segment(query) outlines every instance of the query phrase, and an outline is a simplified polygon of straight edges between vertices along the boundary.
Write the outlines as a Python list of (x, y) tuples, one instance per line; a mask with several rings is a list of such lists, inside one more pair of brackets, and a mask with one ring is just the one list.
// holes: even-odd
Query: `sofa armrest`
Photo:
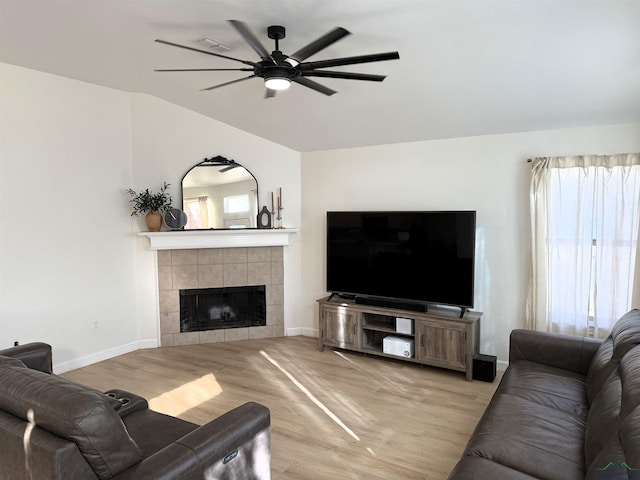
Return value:
[(592, 359), (603, 340), (552, 333), (542, 332), (520, 329), (512, 330), (510, 337), (509, 362), (512, 363), (519, 360), (526, 360), (586, 375)]
[(29, 368), (41, 371), (45, 373), (52, 374), (52, 350), (50, 345), (40, 342), (35, 342), (0, 350), (0, 355), (17, 359), (21, 361)]
[(141, 480), (145, 479), (164, 480), (179, 478), (183, 480), (209, 478), (241, 478), (249, 480), (270, 480), (270, 411), (264, 406), (253, 402), (249, 402), (234, 409), (194, 430), (135, 465), (113, 477), (114, 480)]

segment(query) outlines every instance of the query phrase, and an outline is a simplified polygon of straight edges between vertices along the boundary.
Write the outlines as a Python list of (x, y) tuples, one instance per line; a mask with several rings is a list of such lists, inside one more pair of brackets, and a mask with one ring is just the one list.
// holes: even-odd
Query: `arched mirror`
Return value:
[(226, 229), (257, 228), (258, 198), (258, 188), (257, 181), (251, 172), (238, 163), (221, 156), (217, 156), (210, 159), (206, 159), (193, 167), (185, 174), (182, 180), (182, 197), (183, 209), (187, 215), (188, 219), (185, 229)]

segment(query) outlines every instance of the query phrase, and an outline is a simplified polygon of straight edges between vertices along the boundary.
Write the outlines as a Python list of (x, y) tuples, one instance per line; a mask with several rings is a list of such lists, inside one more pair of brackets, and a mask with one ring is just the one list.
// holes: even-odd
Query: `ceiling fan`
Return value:
[(211, 90), (247, 80), (255, 77), (264, 79), (266, 90), (265, 98), (274, 97), (277, 90), (285, 90), (294, 82), (326, 95), (332, 95), (337, 92), (307, 77), (319, 77), (382, 82), (386, 76), (369, 74), (324, 70), (324, 68), (388, 60), (399, 59), (399, 52), (391, 52), (340, 58), (310, 62), (303, 61), (349, 34), (346, 29), (338, 27), (298, 50), (290, 55), (283, 54), (279, 49), (279, 41), (286, 36), (285, 26), (269, 26), (267, 32), (269, 38), (275, 40), (275, 50), (270, 54), (245, 23), (235, 20), (228, 21), (260, 57), (260, 61), (256, 62), (234, 58), (229, 56), (157, 39), (156, 42), (239, 62), (250, 67), (240, 68), (161, 69), (155, 71), (159, 72), (218, 71), (241, 71), (252, 72), (251, 75), (203, 89)]

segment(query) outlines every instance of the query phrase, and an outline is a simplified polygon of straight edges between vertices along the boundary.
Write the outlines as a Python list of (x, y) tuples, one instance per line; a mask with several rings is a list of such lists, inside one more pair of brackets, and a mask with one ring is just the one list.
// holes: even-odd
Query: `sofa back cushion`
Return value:
[(619, 362), (631, 349), (640, 344), (640, 310), (634, 309), (627, 313), (616, 322), (611, 331), (611, 336), (613, 339), (613, 349), (612, 362)]
[(640, 310), (633, 309), (621, 317), (615, 324), (610, 334), (603, 342), (598, 349), (591, 362), (587, 376), (587, 397), (590, 404), (591, 404), (609, 376), (617, 367), (620, 361), (631, 349), (640, 344)]
[(0, 408), (18, 417), (52, 433), (75, 443), (86, 460), (100, 479), (108, 479), (125, 469), (142, 460), (142, 453), (136, 444), (130, 437), (120, 418), (110, 405), (106, 396), (61, 377), (22, 367), (3, 365), (0, 369)]
[(640, 419), (640, 344), (625, 354), (606, 380), (590, 406), (585, 433), (585, 459), (588, 472), (595, 472), (599, 468), (604, 468), (608, 463), (621, 464), (625, 462), (633, 468), (640, 468)]

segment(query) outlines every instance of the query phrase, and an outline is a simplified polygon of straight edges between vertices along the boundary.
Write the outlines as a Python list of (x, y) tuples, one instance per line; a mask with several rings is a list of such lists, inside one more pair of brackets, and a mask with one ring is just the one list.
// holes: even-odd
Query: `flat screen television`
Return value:
[(353, 296), (362, 303), (381, 305), (399, 303), (414, 306), (413, 310), (426, 310), (428, 304), (446, 305), (459, 307), (463, 310), (474, 307), (474, 277), (476, 211), (329, 211), (327, 215), (326, 289), (329, 293), (347, 296)]

